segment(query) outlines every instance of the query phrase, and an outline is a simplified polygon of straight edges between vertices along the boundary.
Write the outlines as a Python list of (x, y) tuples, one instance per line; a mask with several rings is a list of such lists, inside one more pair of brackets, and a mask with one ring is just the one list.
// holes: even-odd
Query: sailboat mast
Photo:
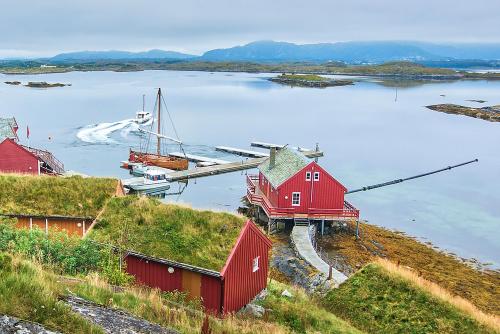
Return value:
[[(161, 134), (161, 88), (159, 88), (158, 91), (158, 107), (157, 124), (157, 128), (158, 134)], [(160, 136), (157, 136), (157, 154), (160, 155), (161, 155), (161, 140)]]

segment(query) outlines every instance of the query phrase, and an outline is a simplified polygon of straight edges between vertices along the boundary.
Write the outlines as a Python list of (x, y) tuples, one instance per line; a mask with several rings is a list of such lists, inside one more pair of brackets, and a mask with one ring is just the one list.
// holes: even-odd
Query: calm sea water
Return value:
[[(39, 81), (72, 83), (72, 87), (40, 89), (0, 84), (0, 116), (15, 116), (21, 127), (20, 136), (25, 142), (25, 129), (29, 124), (32, 145), (52, 150), (68, 169), (92, 175), (127, 177), (127, 172), (119, 168), (120, 161), (127, 158), (128, 147), (138, 144), (139, 139), (129, 119), (142, 107), (142, 94), (146, 94), (146, 109), (151, 108), (156, 88), (161, 86), (166, 94), (167, 103), (180, 136), (187, 143), (186, 152), (233, 160), (237, 158), (214, 151), (213, 146), (222, 145), (249, 148), (249, 143), (254, 140), (311, 147), (318, 143), (326, 155), (319, 162), (350, 189), (416, 174), (476, 158), (481, 162), (448, 172), (389, 187), (348, 196), (348, 200), (361, 210), (361, 216), (371, 223), (404, 231), (464, 257), (474, 257), (498, 266), (500, 261), (500, 124), (426, 110), (425, 105), (439, 103), (455, 103), (474, 106), (481, 106), (467, 99), (487, 100), (486, 105), (500, 104), (500, 82), (475, 81), (427, 84), (404, 88), (396, 89), (375, 81), (363, 80), (351, 86), (316, 89), (286, 87), (264, 80), (271, 75), (160, 71), (129, 73), (99, 72), (22, 76), (0, 76), (0, 80)], [(242, 172), (192, 180), (181, 195), (169, 196), (166, 200), (188, 203), (195, 207), (235, 211), (245, 191), (245, 176)]]

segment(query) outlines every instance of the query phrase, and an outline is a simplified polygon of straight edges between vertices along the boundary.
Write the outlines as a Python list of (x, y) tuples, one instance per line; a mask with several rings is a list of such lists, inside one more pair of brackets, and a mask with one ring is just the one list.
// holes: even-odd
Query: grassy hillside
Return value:
[[(344, 319), (349, 321), (356, 327), (371, 333), (466, 333), (494, 333), (495, 320), (491, 317), (482, 317), (464, 307), (458, 308), (458, 304), (448, 295), (443, 294), (439, 295), (433, 290), (426, 288), (417, 284), (390, 267), (379, 263), (373, 263), (366, 266), (351, 277), (337, 289), (331, 290), (324, 299), (325, 306), (332, 312)], [(496, 323), (496, 328), (500, 331), (499, 323)], [(480, 323), (478, 319), (484, 320), (489, 319)], [(490, 327), (483, 324), (488, 323)]]
[(44, 271), (38, 266), (11, 256), (6, 253), (0, 253), (0, 314), (4, 314), (16, 317), (20, 319), (42, 324), (46, 328), (66, 333), (94, 333), (92, 334), (104, 333), (101, 329), (88, 323), (86, 320), (71, 311), (70, 307), (57, 300), (63, 292), (62, 286), (58, 285), (55, 276), (49, 273)]
[(245, 222), (245, 218), (228, 213), (208, 211), (202, 211), (176, 205), (165, 205), (156, 200), (143, 197), (123, 197), (110, 200), (102, 216), (89, 236), (101, 242), (107, 242), (152, 256), (168, 259), (218, 271), (222, 269), (238, 237)]
[(88, 217), (96, 217), (98, 213), (110, 197), (114, 195), (118, 181), (115, 179), (101, 178), (84, 178), (77, 176), (70, 177), (32, 176), (0, 175), (0, 214), (58, 215)]
[(454, 257), (441, 252), (408, 236), (365, 223), (360, 223), (361, 240), (355, 240), (352, 231), (338, 233), (319, 240), (320, 247), (330, 253), (330, 256), (340, 256), (353, 268), (360, 268), (381, 256), (401, 265), (413, 268), (424, 278), (437, 284), (456, 295), (468, 300), (485, 312), (500, 316), (500, 272), (487, 270), (479, 271)]

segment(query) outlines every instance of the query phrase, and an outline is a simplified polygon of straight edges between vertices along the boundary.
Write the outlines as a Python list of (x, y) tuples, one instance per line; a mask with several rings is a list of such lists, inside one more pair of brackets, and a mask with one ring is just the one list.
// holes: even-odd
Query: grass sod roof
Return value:
[(269, 182), (276, 188), (303, 168), (309, 164), (309, 162), (305, 156), (300, 153), (285, 147), (276, 151), (275, 166), (270, 169), (270, 159), (265, 160), (262, 164), (259, 165), (259, 171), (262, 172)]
[[(460, 303), (454, 304), (453, 297), (437, 286), (433, 290), (427, 287), (422, 287), (414, 282), (420, 279), (416, 273), (407, 277), (400, 273), (396, 265), (387, 265), (382, 262), (368, 264), (352, 276), (337, 289), (330, 290), (323, 299), (324, 306), (330, 311), (359, 329), (371, 333), (389, 334), (394, 333), (440, 333), (495, 333), (496, 321), (492, 316), (482, 314), (476, 308), (473, 314), (465, 311), (459, 307)], [(488, 316), (488, 326), (478, 320)]]
[(245, 218), (229, 213), (197, 210), (177, 205), (162, 204), (157, 200), (148, 198), (128, 196), (130, 197), (114, 198), (109, 201), (102, 215), (89, 236), (100, 242), (108, 243), (150, 256), (187, 264), (220, 272), (224, 265), (246, 221)]
[(109, 178), (85, 178), (77, 176), (67, 177), (12, 175), (0, 175), (0, 214), (38, 215), (43, 216), (64, 216), (87, 217), (95, 218), (108, 199), (114, 195), (118, 184), (118, 180)]

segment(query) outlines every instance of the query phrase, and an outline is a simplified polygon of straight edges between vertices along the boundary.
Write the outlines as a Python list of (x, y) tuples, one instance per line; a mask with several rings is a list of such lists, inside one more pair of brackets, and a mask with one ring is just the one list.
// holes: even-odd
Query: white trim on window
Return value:
[(292, 192), (292, 206), (300, 206), (300, 192)]
[(255, 272), (259, 270), (259, 260), (260, 256), (258, 256), (252, 260), (252, 272)]
[(320, 177), (320, 173), (319, 172), (315, 172), (314, 175), (314, 181), (319, 181)]
[(312, 172), (308, 171), (306, 173), (306, 179), (304, 180), (308, 181), (311, 181), (311, 173)]

